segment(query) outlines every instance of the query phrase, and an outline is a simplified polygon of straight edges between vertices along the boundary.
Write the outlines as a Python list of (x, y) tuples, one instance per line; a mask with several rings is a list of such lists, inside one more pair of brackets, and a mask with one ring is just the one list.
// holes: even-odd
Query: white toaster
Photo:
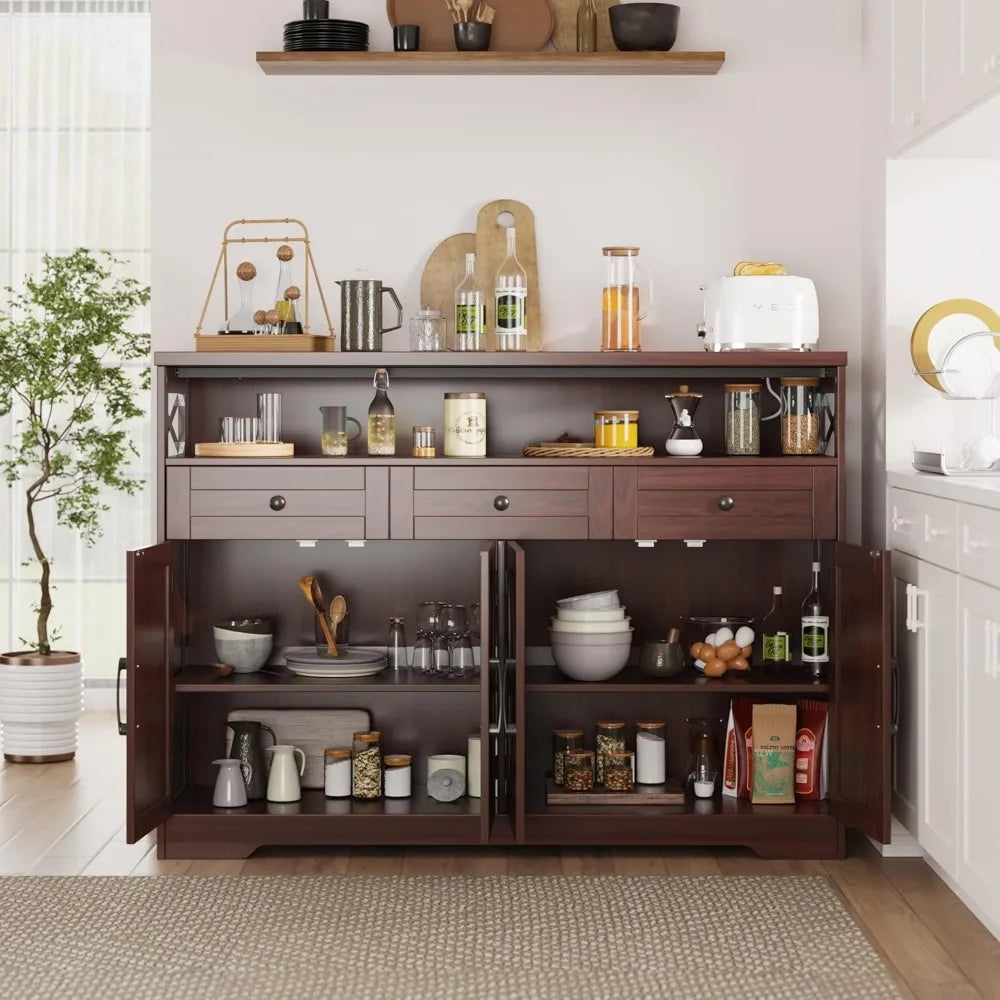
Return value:
[(729, 276), (713, 279), (704, 288), (704, 324), (698, 335), (704, 337), (706, 351), (745, 350), (810, 350), (818, 344), (819, 334), (818, 301), (814, 283), (808, 278), (785, 275)]

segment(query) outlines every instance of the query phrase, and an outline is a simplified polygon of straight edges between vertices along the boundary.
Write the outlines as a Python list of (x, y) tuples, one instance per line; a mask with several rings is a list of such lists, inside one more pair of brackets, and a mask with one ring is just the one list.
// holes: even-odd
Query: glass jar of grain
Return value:
[(725, 384), (725, 442), (727, 455), (760, 455), (760, 413), (761, 383), (756, 383)]
[(556, 785), (561, 787), (564, 783), (566, 754), (570, 751), (582, 748), (582, 740), (583, 734), (582, 730), (570, 729), (563, 729), (553, 731), (553, 780)]
[(598, 721), (596, 725), (596, 779), (598, 784), (604, 784), (604, 762), (607, 754), (614, 752), (621, 752), (625, 750), (626, 730), (626, 725), (624, 721)]
[(352, 795), (355, 800), (376, 800), (382, 798), (382, 761), (380, 733), (375, 731), (354, 733), (352, 744)]
[(633, 753), (629, 751), (616, 751), (605, 754), (604, 760), (604, 775), (603, 786), (606, 791), (615, 792), (629, 792), (633, 790), (634, 784), (634, 770)]
[(786, 377), (780, 379), (782, 453), (786, 455), (814, 455), (820, 453), (820, 426), (823, 404), (818, 378), (804, 377)]
[(564, 785), (566, 791), (577, 792), (584, 792), (591, 791), (594, 786), (594, 751), (581, 749), (567, 751), (565, 760)]

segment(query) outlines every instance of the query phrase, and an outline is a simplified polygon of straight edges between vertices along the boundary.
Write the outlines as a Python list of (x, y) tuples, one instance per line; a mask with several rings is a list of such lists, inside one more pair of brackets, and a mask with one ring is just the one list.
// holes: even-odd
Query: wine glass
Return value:
[(467, 606), (459, 604), (448, 604), (441, 607), (439, 618), (439, 631), (453, 640), (458, 638), (466, 633), (468, 628)]
[(439, 632), (439, 617), (441, 605), (437, 602), (423, 602), (418, 607), (416, 615), (416, 626), (418, 634), (433, 636)]

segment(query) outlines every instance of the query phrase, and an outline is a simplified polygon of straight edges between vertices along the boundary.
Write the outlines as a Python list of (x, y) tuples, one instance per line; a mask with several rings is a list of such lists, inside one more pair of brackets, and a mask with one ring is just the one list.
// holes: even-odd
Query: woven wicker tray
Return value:
[(330, 335), (299, 334), (277, 335), (229, 334), (221, 335), (195, 334), (196, 351), (201, 352), (303, 353), (308, 352), (333, 352), (335, 348), (335, 338)]
[(230, 458), (285, 457), (294, 455), (294, 443), (238, 442), (206, 442), (195, 444), (195, 456), (211, 458)]
[(575, 444), (548, 442), (524, 446), (523, 455), (527, 457), (550, 458), (595, 458), (650, 457), (654, 455), (654, 447), (624, 448), (606, 448), (583, 444)]

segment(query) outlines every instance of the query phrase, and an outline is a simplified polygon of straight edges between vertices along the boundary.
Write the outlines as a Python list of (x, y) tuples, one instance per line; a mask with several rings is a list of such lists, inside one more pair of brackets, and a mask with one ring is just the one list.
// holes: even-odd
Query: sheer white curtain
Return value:
[[(0, 0), (0, 285), (19, 285), (25, 274), (37, 271), (41, 254), (67, 252), (81, 246), (110, 251), (127, 262), (130, 273), (145, 284), (149, 282), (149, 171), (150, 37), (149, 0)], [(115, 494), (107, 498), (113, 509), (103, 517), (104, 536), (92, 550), (83, 546), (72, 531), (56, 527), (52, 509), (43, 528), (56, 582), (53, 621), (62, 638), (59, 646), (82, 652), (89, 677), (110, 677), (125, 646), (124, 550), (148, 543), (151, 535), (150, 491), (134, 498)], [(0, 651), (20, 648), (19, 637), (33, 635), (31, 608), (37, 603), (36, 569), (20, 565), (29, 556), (21, 490), (0, 484)], [(152, 457), (150, 420), (133, 428), (143, 459), (135, 473), (149, 477)], [(0, 444), (11, 440), (12, 419), (0, 419)], [(136, 328), (149, 330), (148, 314), (135, 317)]]

